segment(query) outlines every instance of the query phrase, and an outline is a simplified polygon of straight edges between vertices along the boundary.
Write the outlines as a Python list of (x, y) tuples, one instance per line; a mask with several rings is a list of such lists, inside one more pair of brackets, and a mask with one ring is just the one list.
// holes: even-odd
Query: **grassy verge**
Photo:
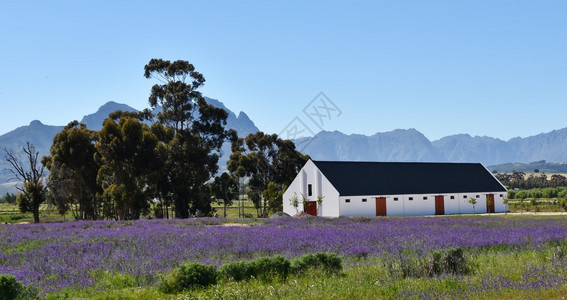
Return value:
[(139, 287), (135, 278), (127, 278), (121, 275), (103, 276), (97, 287), (81, 291), (71, 290), (46, 296), (50, 299), (67, 299), (78, 298), (101, 299), (325, 299), (392, 299), (403, 298), (414, 299), (431, 298), (498, 299), (502, 298), (513, 299), (551, 299), (567, 294), (567, 262), (565, 246), (550, 245), (538, 250), (526, 250), (476, 253), (467, 253), (467, 258), (474, 271), (468, 275), (445, 275), (430, 277), (413, 277), (401, 278), (392, 275), (385, 260), (376, 257), (358, 261), (338, 275), (331, 275), (316, 271), (300, 276), (292, 275), (284, 282), (266, 282), (258, 280), (240, 281), (221, 281), (217, 284), (204, 289), (197, 289), (175, 295), (161, 294), (155, 286)]

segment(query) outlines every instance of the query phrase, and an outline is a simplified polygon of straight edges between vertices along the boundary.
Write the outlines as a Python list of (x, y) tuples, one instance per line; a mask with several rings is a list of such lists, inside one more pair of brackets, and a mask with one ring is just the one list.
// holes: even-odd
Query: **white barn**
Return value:
[[(407, 162), (349, 162), (315, 161), (309, 160), (300, 171), (283, 195), (283, 212), (293, 215), (301, 211), (312, 215), (329, 217), (350, 216), (405, 216), (459, 214), (495, 212), (504, 212), (508, 209), (504, 201), (507, 194), (506, 188), (480, 163), (429, 163)], [(472, 197), (477, 201), (474, 207), (470, 202)], [(298, 199), (295, 207), (293, 199)]]

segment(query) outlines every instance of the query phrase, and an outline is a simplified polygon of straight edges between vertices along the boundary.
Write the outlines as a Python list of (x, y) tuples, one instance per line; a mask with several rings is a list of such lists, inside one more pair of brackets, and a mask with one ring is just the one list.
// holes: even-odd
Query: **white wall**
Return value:
[(395, 195), (397, 196), (386, 196), (386, 212), (388, 216), (404, 216), (405, 204), (403, 196)]
[(435, 195), (429, 194), (419, 194), (417, 195), (403, 195), (404, 203), (404, 216), (430, 215), (435, 215)]
[(504, 204), (504, 201), (507, 196), (507, 192), (495, 192), (494, 195), (495, 208), (495, 212), (504, 212), (508, 211), (508, 208), (506, 204)]
[[(441, 194), (421, 194), (419, 195), (378, 195), (356, 196), (340, 196), (339, 200), (340, 216), (376, 216), (376, 197), (386, 197), (386, 210), (388, 216), (406, 216), (435, 215), (435, 197)], [(468, 202), (471, 197), (479, 196), (475, 205), (475, 213), (486, 213), (486, 194), (493, 194), (495, 203), (495, 212), (505, 212), (507, 209), (503, 202), (506, 193), (502, 192), (494, 192), (492, 193), (477, 193), (455, 194), (442, 194), (444, 197), (444, 209), (445, 215), (456, 214), (473, 214), (473, 206)], [(366, 198), (366, 202), (362, 201)]]
[[(283, 211), (288, 214), (294, 215), (298, 212), (303, 211), (303, 195), (310, 201), (316, 201), (318, 196), (322, 195), (323, 197), (322, 205), (317, 207), (318, 216), (339, 217), (339, 207), (338, 203), (339, 193), (321, 172), (311, 160), (309, 160), (302, 169), (284, 193), (283, 198)], [(297, 209), (291, 205), (291, 200), (294, 195), (297, 195), (299, 203)], [(308, 185), (312, 184), (312, 195), (308, 197)]]
[(476, 198), (476, 203), (474, 206), (474, 213), (487, 213), (486, 200), (488, 194), (494, 194), (494, 204), (495, 212), (506, 212), (508, 208), (504, 203), (507, 194), (504, 190), (500, 192), (493, 192), (471, 193), (467, 193), (459, 194), (460, 214), (473, 214), (473, 205), (469, 203), (471, 198)]
[[(339, 197), (339, 202), (340, 216), (367, 216), (369, 217), (376, 216), (376, 208), (375, 197), (369, 196), (354, 196), (350, 197), (346, 196), (344, 197)], [(364, 198), (367, 202), (362, 202)], [(349, 201), (348, 203), (345, 201)]]
[[(298, 212), (302, 210), (301, 195), (301, 179), (299, 173), (284, 193), (283, 196), (283, 211), (290, 215), (294, 215)], [(294, 195), (298, 198), (299, 205), (297, 209), (291, 204), (291, 200)]]
[(332, 217), (336, 217), (340, 216), (339, 203), (339, 193), (336, 189), (324, 175), (319, 170), (319, 174), (321, 175), (321, 195), (324, 196), (321, 207), (318, 207), (318, 212), (321, 216)]
[[(343, 196), (339, 197), (339, 206), (341, 211), (340, 216), (376, 216), (376, 198), (381, 197), (386, 198), (386, 210), (387, 216), (404, 216), (427, 215), (435, 214), (435, 204), (434, 195), (370, 195), (366, 196)], [(367, 201), (363, 203), (363, 199), (367, 199)], [(422, 197), (427, 197), (426, 201)], [(346, 199), (350, 200), (348, 203)]]
[[(460, 204), (459, 195), (457, 194), (448, 194), (444, 195), (441, 196), (444, 196), (444, 208), (445, 214), (459, 214), (460, 212)], [(453, 199), (450, 198), (453, 197)]]

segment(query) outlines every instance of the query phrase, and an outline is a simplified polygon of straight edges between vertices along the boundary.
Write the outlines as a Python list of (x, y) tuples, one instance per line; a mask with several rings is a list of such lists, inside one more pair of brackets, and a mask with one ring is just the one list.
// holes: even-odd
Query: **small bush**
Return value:
[(248, 263), (243, 261), (228, 263), (219, 268), (219, 276), (227, 280), (233, 280), (238, 281), (249, 280), (255, 274), (252, 274), (251, 270)]
[(190, 289), (201, 288), (216, 284), (218, 275), (216, 267), (214, 266), (198, 263), (191, 262), (174, 269), (169, 273), (163, 277), (159, 285), (159, 291), (166, 293), (178, 293)]
[(410, 253), (400, 253), (399, 259), (390, 261), (388, 265), (389, 272), (395, 277), (401, 278), (414, 277), (418, 278), (423, 277), (429, 277), (438, 276), (443, 274), (458, 275), (465, 275), (470, 273), (472, 269), (464, 254), (464, 251), (460, 248), (450, 248), (448, 249), (432, 251), (428, 256), (421, 258), (416, 257)]
[(261, 281), (270, 282), (277, 278), (281, 282), (285, 281), (289, 274), (291, 266), (291, 262), (284, 257), (279, 255), (272, 257), (264, 257), (258, 258), (248, 262), (248, 269), (250, 274)]
[(0, 300), (9, 300), (14, 299), (21, 298), (25, 290), (24, 286), (21, 282), (17, 281), (15, 277), (8, 275), (0, 274)]
[(214, 266), (210, 266), (196, 263), (189, 263), (173, 270), (163, 277), (159, 285), (160, 292), (169, 293), (178, 293), (184, 290), (216, 284), (218, 278), (229, 281), (231, 280), (240, 281), (255, 279), (265, 282), (271, 282), (275, 280), (283, 283), (291, 273), (300, 275), (310, 270), (319, 270), (331, 274), (339, 273), (342, 269), (342, 259), (337, 255), (333, 253), (316, 253), (302, 256), (292, 262), (283, 256), (265, 257), (258, 258), (247, 262), (242, 261), (229, 263), (222, 266), (217, 270)]
[(316, 253), (314, 254), (307, 254), (300, 257), (294, 261), (291, 268), (293, 273), (297, 274), (301, 274), (305, 272), (310, 269), (320, 270), (327, 273), (331, 274), (335, 274), (339, 273), (342, 269), (342, 260), (337, 254), (333, 253)]
[(426, 268), (424, 266), (424, 260), (419, 258), (415, 257), (415, 255), (408, 251), (401, 251), (397, 258), (392, 257), (388, 262), (387, 265), (389, 272), (393, 277), (397, 278), (420, 277), (424, 277)]
[(437, 275), (445, 274), (458, 275), (465, 275), (469, 273), (471, 268), (470, 268), (464, 255), (464, 251), (460, 248), (449, 248), (449, 249), (433, 251), (431, 255), (428, 271), (430, 276)]

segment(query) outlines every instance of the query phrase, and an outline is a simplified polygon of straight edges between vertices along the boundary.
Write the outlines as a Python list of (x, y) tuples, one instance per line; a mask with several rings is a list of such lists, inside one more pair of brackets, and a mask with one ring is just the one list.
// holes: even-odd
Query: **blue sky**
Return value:
[(567, 17), (567, 1), (278, 1), (16, 1), (7, 0), (0, 2), (0, 135), (37, 118), (47, 125), (62, 125), (95, 111), (108, 101), (122, 102), (139, 109), (147, 107), (147, 98), (154, 81), (143, 78), (143, 66), (152, 58), (189, 60), (207, 78), (202, 94), (218, 99), (235, 112), (245, 111), (261, 130), (277, 134), (296, 117), (314, 131), (319, 130), (302, 111), (319, 92), (324, 92), (342, 113), (325, 122), (320, 128), (369, 135), (401, 128), (415, 128), (432, 140), (448, 135), (463, 133), (507, 139), (518, 136), (523, 137), (567, 127)]

